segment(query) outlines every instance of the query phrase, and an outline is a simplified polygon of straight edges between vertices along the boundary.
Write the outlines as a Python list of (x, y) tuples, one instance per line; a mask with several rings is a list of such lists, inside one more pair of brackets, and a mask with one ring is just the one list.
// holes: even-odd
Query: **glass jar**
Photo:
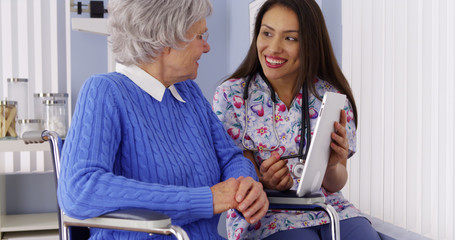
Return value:
[(67, 101), (68, 97), (68, 93), (35, 93), (34, 96), (34, 117), (32, 118), (38, 119), (42, 119), (43, 115), (42, 109), (43, 109), (42, 105), (44, 100), (63, 100)]
[(65, 100), (43, 100), (43, 125), (44, 129), (51, 131), (55, 131), (61, 138), (65, 137), (68, 129), (67, 105)]
[(19, 119), (17, 122), (17, 134), (19, 138), (23, 138), (22, 137), (25, 132), (32, 131), (42, 131), (43, 129), (42, 119)]
[(16, 138), (17, 136), (16, 128), (17, 114), (17, 102), (15, 101), (0, 101), (0, 138)]
[(28, 79), (24, 78), (7, 78), (8, 86), (8, 99), (17, 102), (17, 117), (20, 119), (25, 119), (29, 117), (28, 114)]

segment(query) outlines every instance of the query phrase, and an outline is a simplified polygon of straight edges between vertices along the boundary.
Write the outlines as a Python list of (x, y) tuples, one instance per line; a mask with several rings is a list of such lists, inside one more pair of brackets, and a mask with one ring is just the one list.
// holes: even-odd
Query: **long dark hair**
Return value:
[(241, 78), (251, 78), (257, 73), (264, 74), (258, 57), (257, 48), (257, 40), (264, 14), (271, 8), (276, 5), (281, 5), (295, 12), (297, 16), (299, 24), (299, 36), (300, 58), (299, 78), (294, 87), (294, 94), (298, 93), (302, 87), (305, 80), (310, 91), (318, 98), (319, 98), (312, 80), (317, 77), (328, 82), (338, 89), (341, 93), (346, 94), (353, 108), (355, 122), (357, 126), (357, 109), (353, 95), (350, 87), (336, 60), (328, 33), (323, 15), (317, 3), (313, 0), (268, 0), (263, 5), (258, 12), (254, 28), (254, 36), (248, 52), (242, 63), (228, 79)]

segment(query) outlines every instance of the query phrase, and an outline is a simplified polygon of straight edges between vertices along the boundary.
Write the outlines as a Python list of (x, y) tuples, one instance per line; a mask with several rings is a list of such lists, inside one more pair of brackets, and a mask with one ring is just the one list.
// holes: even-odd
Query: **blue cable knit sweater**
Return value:
[[(235, 146), (194, 81), (188, 80), (174, 85), (186, 103), (176, 100), (167, 88), (161, 103), (157, 101), (120, 72), (92, 76), (82, 87), (69, 131), (63, 148), (60, 181), (58, 187), (58, 198), (60, 206), (67, 215), (81, 219), (93, 217), (115, 210), (129, 208), (145, 208), (162, 212), (170, 216), (173, 224), (182, 226), (192, 239), (223, 239), (217, 234), (218, 215), (213, 215), (213, 200), (210, 187), (231, 177), (250, 176), (257, 179), (253, 164), (243, 156), (241, 150)], [(145, 233), (92, 229), (92, 239), (168, 239), (168, 236), (150, 236)]]

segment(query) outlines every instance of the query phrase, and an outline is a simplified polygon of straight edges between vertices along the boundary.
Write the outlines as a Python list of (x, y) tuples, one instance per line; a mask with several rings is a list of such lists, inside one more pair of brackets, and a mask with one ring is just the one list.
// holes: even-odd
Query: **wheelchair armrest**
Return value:
[(275, 190), (266, 189), (265, 191), (270, 204), (269, 209), (282, 209), (285, 207), (284, 209), (291, 207), (291, 209), (293, 205), (297, 205), (301, 208), (304, 204), (307, 210), (313, 208), (317, 208), (319, 204), (325, 204), (325, 198), (323, 194), (317, 193), (308, 196), (302, 197), (297, 197), (296, 190), (289, 190), (284, 192), (280, 192)]
[(100, 216), (100, 217), (113, 218), (127, 219), (134, 220), (166, 220), (170, 219), (169, 216), (165, 215), (165, 214), (150, 210), (146, 209), (136, 208), (133, 208), (129, 209), (123, 209), (107, 213)]
[(146, 209), (124, 209), (111, 212), (97, 217), (81, 220), (70, 217), (66, 215), (63, 215), (63, 224), (68, 227), (73, 226), (112, 229), (133, 231), (163, 234), (173, 234), (172, 231), (171, 219), (167, 215)]
[(186, 232), (180, 226), (171, 225), (171, 220), (167, 215), (150, 210), (144, 209), (125, 209), (108, 213), (98, 217), (81, 220), (70, 217), (62, 213), (62, 217), (63, 225), (67, 227), (75, 226), (82, 227), (88, 227), (121, 230), (141, 232), (145, 232), (151, 234), (155, 234), (174, 235), (179, 240), (188, 240), (189, 238)]

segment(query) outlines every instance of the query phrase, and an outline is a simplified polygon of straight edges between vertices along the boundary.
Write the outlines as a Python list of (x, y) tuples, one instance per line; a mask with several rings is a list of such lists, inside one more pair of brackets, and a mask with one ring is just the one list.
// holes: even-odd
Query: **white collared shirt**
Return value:
[[(142, 69), (135, 65), (126, 66), (122, 64), (118, 63), (116, 65), (116, 71), (123, 74), (129, 78), (137, 85), (151, 96), (160, 102), (161, 102), (166, 89), (166, 87), (158, 80), (154, 77), (149, 74)], [(185, 102), (180, 95), (174, 85), (168, 86), (168, 88), (173, 96), (179, 101), (185, 103)]]

